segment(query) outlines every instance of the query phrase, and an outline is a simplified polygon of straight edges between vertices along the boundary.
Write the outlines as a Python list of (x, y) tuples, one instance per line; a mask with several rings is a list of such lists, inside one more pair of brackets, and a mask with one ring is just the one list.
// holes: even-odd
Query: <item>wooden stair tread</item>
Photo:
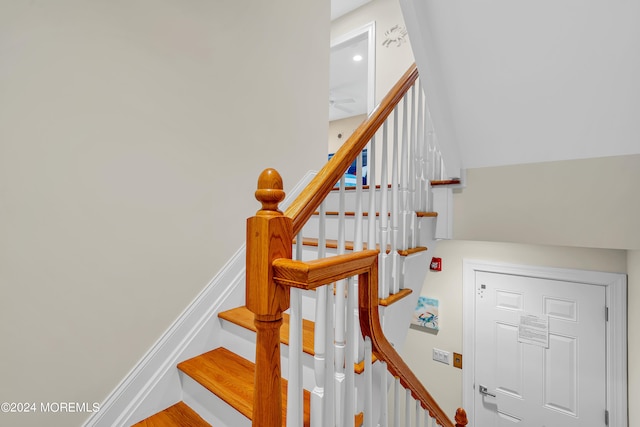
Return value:
[(430, 180), (431, 186), (440, 186), (453, 185), (457, 185), (461, 184), (461, 180), (459, 179), (451, 179), (447, 180)]
[[(417, 217), (437, 217), (437, 212), (414, 211)], [(341, 213), (338, 211), (325, 211), (325, 215), (329, 217), (334, 217), (339, 215)], [(344, 213), (345, 217), (353, 217), (357, 214), (353, 211), (345, 211)], [(368, 217), (369, 215), (368, 211), (363, 211), (362, 214), (363, 217)], [(312, 214), (315, 216), (319, 216), (321, 212), (316, 211)], [(376, 212), (376, 217), (380, 216), (380, 212)], [(391, 216), (390, 212), (386, 215)]]
[(397, 251), (400, 256), (408, 256), (416, 253), (423, 252), (429, 250), (427, 249), (429, 248), (420, 246), (420, 247), (411, 248), (403, 250), (399, 250)]
[[(254, 314), (245, 306), (241, 306), (218, 314), (218, 317), (228, 321), (251, 331), (256, 332), (256, 328), (254, 322)], [(304, 352), (313, 356), (314, 354), (314, 344), (313, 340), (314, 334), (314, 322), (304, 319), (303, 320), (303, 338), (302, 343)], [(282, 344), (289, 345), (289, 315), (285, 313), (283, 315), (283, 324), (280, 330), (280, 336)]]
[[(398, 253), (402, 256), (406, 256), (423, 251), (427, 251), (429, 249), (425, 247), (416, 247), (403, 250), (398, 250)], [(319, 238), (311, 238), (303, 237), (302, 243), (304, 246), (319, 247)], [(329, 249), (338, 249), (338, 241), (334, 239), (325, 239), (325, 247)], [(345, 250), (354, 251), (354, 242), (350, 241), (345, 241)], [(363, 250), (367, 250), (369, 245), (365, 242), (363, 242)], [(387, 245), (387, 249), (386, 253), (391, 253), (390, 245)], [(380, 250), (379, 244), (376, 244), (376, 249)], [(297, 241), (295, 238), (293, 242), (294, 245)]]
[(388, 306), (402, 299), (412, 293), (412, 290), (408, 288), (404, 289), (402, 289), (398, 292), (394, 294), (390, 294), (388, 298), (380, 299), (379, 304), (382, 306)]
[[(319, 238), (311, 238), (303, 237), (302, 245), (306, 246), (319, 247)], [(334, 239), (325, 239), (325, 247), (329, 249), (338, 249), (338, 241)], [(345, 250), (353, 251), (355, 246), (353, 241), (345, 241)], [(369, 245), (365, 242), (363, 242), (363, 250), (367, 250)], [(391, 245), (387, 245), (387, 254), (391, 251), (390, 246)], [(376, 249), (380, 250), (379, 244), (376, 244)], [(293, 242), (294, 244), (298, 241), (294, 238)]]
[[(457, 185), (461, 184), (461, 179), (449, 179), (447, 180), (431, 180), (430, 182), (431, 186), (440, 186), (453, 185)], [(353, 191), (357, 189), (357, 186), (345, 186), (345, 191)], [(371, 189), (371, 185), (362, 185), (362, 190), (367, 190)], [(340, 187), (335, 187), (330, 191), (335, 192), (340, 192)], [(386, 187), (390, 190), (393, 186), (389, 183)], [(377, 190), (381, 188), (381, 185), (376, 185), (375, 188)]]
[[(241, 306), (218, 314), (219, 317), (246, 329), (256, 332), (256, 328), (253, 322), (253, 313), (245, 306)], [(314, 322), (303, 319), (303, 351), (311, 356), (315, 356), (314, 345)], [(402, 289), (397, 294), (393, 294), (389, 297), (380, 301), (380, 305), (387, 306), (403, 298), (412, 292), (410, 289)], [(289, 325), (289, 314), (283, 313), (283, 324), (280, 331), (281, 337), (281, 343), (288, 345)], [(357, 375), (364, 371), (364, 361), (358, 363), (354, 363), (354, 371)], [(378, 359), (374, 356), (372, 356), (372, 363)]]
[(181, 401), (133, 425), (132, 427), (210, 427), (212, 426), (199, 416), (196, 412), (183, 402)]
[[(178, 368), (248, 418), (252, 420), (254, 385), (255, 364), (224, 348), (221, 347), (208, 352), (178, 364)], [(304, 390), (304, 426), (310, 426), (310, 393)], [(283, 426), (286, 421), (287, 381), (283, 379), (281, 384), (283, 405), (282, 412)]]
[[(345, 186), (345, 191), (353, 191), (357, 189), (357, 186), (353, 185), (355, 186)], [(362, 185), (362, 190), (367, 190), (371, 189), (371, 185)], [(339, 192), (340, 190), (339, 186), (335, 187), (333, 187), (332, 192)], [(377, 190), (381, 188), (381, 186), (376, 184), (375, 189)], [(392, 188), (392, 184), (388, 184), (386, 188)]]

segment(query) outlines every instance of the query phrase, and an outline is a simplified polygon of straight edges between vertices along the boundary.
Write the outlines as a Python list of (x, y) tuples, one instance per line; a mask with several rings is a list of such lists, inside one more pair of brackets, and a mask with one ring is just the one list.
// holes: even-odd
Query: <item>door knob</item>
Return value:
[(496, 398), (496, 395), (489, 392), (487, 388), (488, 387), (482, 386), (484, 385), (479, 385), (479, 393), (485, 396), (489, 396), (495, 398)]

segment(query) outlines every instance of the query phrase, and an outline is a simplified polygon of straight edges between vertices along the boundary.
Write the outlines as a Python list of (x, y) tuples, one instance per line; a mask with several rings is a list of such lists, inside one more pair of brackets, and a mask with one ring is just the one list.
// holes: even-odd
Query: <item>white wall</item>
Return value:
[(335, 153), (342, 145), (353, 133), (358, 127), (367, 117), (367, 115), (359, 115), (343, 119), (337, 120), (329, 122), (328, 151), (328, 153)]
[[(0, 402), (101, 402), (244, 241), (245, 219), (259, 208), (253, 196), (259, 172), (270, 165), (280, 170), (289, 189), (309, 170), (319, 168), (326, 160), (329, 35), (329, 2), (196, 1), (108, 2), (93, 0), (61, 0), (54, 2), (0, 2), (0, 342)], [(79, 424), (88, 414), (0, 414), (0, 425), (66, 426)]]
[[(436, 334), (410, 329), (405, 345), (401, 353), (405, 360), (449, 416), (453, 418), (456, 408), (462, 406), (462, 370), (432, 360), (432, 351), (434, 347), (448, 351), (462, 353), (462, 259), (475, 259), (525, 265), (531, 265), (623, 273), (627, 272), (627, 251), (506, 243), (461, 241), (439, 241), (433, 255), (442, 258), (443, 272), (429, 272), (421, 295), (439, 299), (439, 319), (440, 331)], [(636, 342), (633, 349), (629, 351), (629, 361), (637, 360), (640, 355)], [(629, 313), (633, 312), (632, 297), (630, 290)], [(630, 385), (630, 389), (638, 391), (638, 383)], [(634, 262), (638, 262), (637, 255)], [(633, 324), (630, 317), (629, 324)], [(630, 402), (634, 401), (632, 396)]]
[[(444, 272), (428, 274), (422, 294), (440, 300), (441, 329), (437, 336), (411, 329), (403, 354), (450, 415), (461, 402), (461, 370), (431, 361), (431, 350), (435, 347), (454, 352), (462, 352), (462, 259), (469, 258), (520, 264), (629, 273), (629, 362), (640, 357), (640, 346), (633, 329), (640, 306), (637, 289), (640, 282), (640, 260), (637, 255), (640, 244), (640, 201), (636, 187), (640, 179), (640, 156), (636, 155), (473, 169), (467, 170), (467, 187), (454, 193), (454, 240), (439, 242), (434, 255), (443, 257)], [(640, 375), (630, 362), (629, 367), (630, 404), (640, 397)], [(442, 387), (437, 384), (448, 384), (452, 386)]]
[(462, 240), (500, 241), (568, 246), (623, 249), (640, 249), (640, 201), (637, 185), (640, 181), (640, 155), (633, 155), (486, 168), (470, 169), (467, 173), (467, 188), (454, 195), (454, 238)]

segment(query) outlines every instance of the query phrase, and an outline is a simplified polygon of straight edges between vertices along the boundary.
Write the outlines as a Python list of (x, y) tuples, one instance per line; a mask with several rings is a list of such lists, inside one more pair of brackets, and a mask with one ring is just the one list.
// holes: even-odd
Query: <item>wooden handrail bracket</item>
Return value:
[(335, 256), (306, 262), (282, 258), (274, 260), (273, 265), (273, 279), (278, 285), (307, 289), (314, 289), (320, 286), (330, 283), (352, 276), (357, 275), (369, 269), (373, 261), (377, 259), (379, 251), (375, 250), (365, 250), (365, 251)]

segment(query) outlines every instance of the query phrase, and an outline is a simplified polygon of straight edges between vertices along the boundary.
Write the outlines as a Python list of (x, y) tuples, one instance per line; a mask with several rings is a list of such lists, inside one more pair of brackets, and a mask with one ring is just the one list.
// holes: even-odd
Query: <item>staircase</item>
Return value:
[[(277, 171), (268, 168), (259, 177), (256, 197), (263, 207), (247, 221), (246, 284), (245, 304), (217, 312), (216, 346), (203, 353), (182, 359), (173, 369), (179, 377), (179, 390), (168, 386), (164, 398), (174, 403), (154, 414), (140, 415), (140, 411), (116, 424), (142, 426), (267, 426), (388, 425), (431, 425), (454, 426), (393, 348), (401, 348), (429, 267), (430, 251), (439, 237), (449, 237), (451, 218), (451, 185), (459, 184), (459, 180), (442, 181), (445, 176), (416, 69), (413, 65), (372, 114), (282, 214), (278, 207), (284, 198), (283, 183)], [(356, 187), (346, 188), (343, 174), (355, 159), (357, 166)], [(363, 186), (362, 150), (368, 148), (367, 180), (372, 186)], [(455, 426), (466, 425), (466, 415), (459, 409)], [(163, 394), (162, 386), (156, 386), (155, 397)], [(387, 401), (390, 389), (394, 403)]]

